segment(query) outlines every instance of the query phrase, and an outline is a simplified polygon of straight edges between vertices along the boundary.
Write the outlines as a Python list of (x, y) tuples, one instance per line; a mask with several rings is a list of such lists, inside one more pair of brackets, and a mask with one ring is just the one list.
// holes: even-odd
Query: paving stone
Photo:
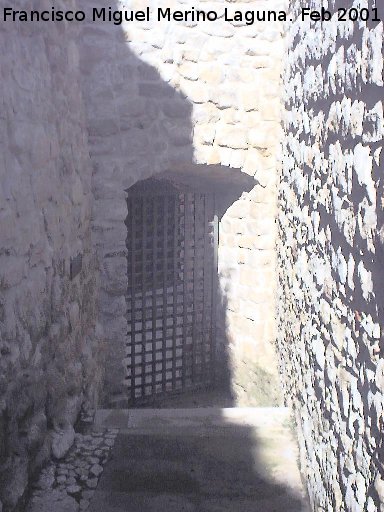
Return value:
[(90, 473), (91, 473), (97, 477), (98, 476), (103, 472), (103, 467), (97, 463), (90, 468)]
[[(107, 461), (107, 456), (101, 461), (99, 457), (93, 456), (97, 446), (93, 442), (93, 436), (76, 434), (74, 444), (62, 461), (53, 463), (47, 468), (43, 470), (39, 479), (39, 490), (34, 491), (27, 507), (27, 512), (39, 512), (39, 506), (44, 511), (50, 507), (61, 512), (69, 512), (86, 509), (97, 485), (99, 477), (103, 471), (103, 466)], [(107, 430), (96, 434), (103, 442), (107, 440)], [(111, 446), (106, 446), (106, 455), (110, 452)], [(93, 464), (88, 463), (89, 458)]]

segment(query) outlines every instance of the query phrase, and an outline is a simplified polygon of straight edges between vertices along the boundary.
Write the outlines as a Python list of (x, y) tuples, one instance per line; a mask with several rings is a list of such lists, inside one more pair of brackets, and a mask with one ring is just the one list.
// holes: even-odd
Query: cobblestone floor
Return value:
[(108, 428), (101, 431), (91, 432), (85, 434), (77, 433), (74, 444), (67, 454), (62, 460), (50, 462), (42, 471), (38, 479), (32, 487), (31, 497), (26, 509), (27, 512), (80, 512), (87, 510), (113, 446), (119, 429)]
[[(83, 414), (78, 428), (82, 432), (76, 433), (74, 445), (63, 459), (50, 462), (42, 471), (38, 479), (32, 486), (30, 495), (25, 512), (80, 512), (87, 511), (91, 500), (110, 454), (119, 430), (115, 428), (98, 428), (94, 432), (93, 417)], [(203, 390), (203, 391), (174, 396), (148, 404), (147, 407), (166, 408), (186, 408), (220, 406), (232, 407), (233, 400), (228, 391), (221, 390), (211, 391)]]

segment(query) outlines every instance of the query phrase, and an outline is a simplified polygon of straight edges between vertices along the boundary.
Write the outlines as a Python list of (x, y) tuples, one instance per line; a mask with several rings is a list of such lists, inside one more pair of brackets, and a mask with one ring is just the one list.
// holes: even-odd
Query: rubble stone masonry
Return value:
[[(324, 22), (301, 21), (299, 14), (305, 2), (293, 1), (291, 6), (293, 19), (299, 18), (288, 26), (286, 66), (284, 92), (286, 105), (283, 165), (279, 183), (278, 290), (278, 336), (282, 375), (287, 399), (295, 407), (302, 458), (302, 468), (306, 477), (313, 509), (324, 511), (378, 511), (384, 508), (383, 425), (384, 362), (382, 345), (384, 292), (382, 143), (384, 130), (383, 111), (383, 22), (337, 21), (337, 15)], [(323, 1), (315, 0), (309, 4), (315, 10), (326, 6), (333, 14), (339, 8), (374, 8), (375, 1)], [(382, 15), (382, 4), (377, 4)]]
[[(73, 425), (82, 404), (93, 400), (98, 379), (95, 292), (96, 279), (94, 254), (91, 244), (91, 169), (79, 79), (78, 56), (73, 25), (45, 24), (44, 29), (38, 24), (11, 23), (0, 26), (1, 66), (0, 163), (0, 510), (13, 510), (25, 490), (30, 476), (52, 453), (59, 457), (71, 444), (74, 437)], [(37, 9), (43, 2), (26, 2)], [(73, 264), (71, 276), (71, 260), (77, 258), (77, 267)]]

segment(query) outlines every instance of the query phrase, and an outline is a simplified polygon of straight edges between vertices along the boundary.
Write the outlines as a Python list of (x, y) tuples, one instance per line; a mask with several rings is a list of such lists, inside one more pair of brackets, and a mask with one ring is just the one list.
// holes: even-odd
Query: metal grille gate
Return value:
[(128, 254), (128, 287), (126, 300), (128, 321), (127, 370), (127, 381), (131, 403), (141, 403), (149, 400), (155, 396), (208, 386), (213, 383), (215, 350), (215, 307), (217, 264), (218, 226), (214, 196), (176, 189), (170, 183), (153, 180), (146, 180), (128, 190), (127, 242)]

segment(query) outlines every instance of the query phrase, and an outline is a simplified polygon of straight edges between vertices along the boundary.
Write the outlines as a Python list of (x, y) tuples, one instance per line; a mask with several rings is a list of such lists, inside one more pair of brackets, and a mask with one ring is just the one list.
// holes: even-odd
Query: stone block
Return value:
[(202, 104), (209, 102), (209, 92), (206, 86), (198, 81), (191, 81), (183, 79), (180, 82), (180, 88), (183, 93), (188, 99), (191, 103)]
[(221, 162), (221, 158), (220, 153), (217, 148), (213, 146), (203, 145), (198, 145), (194, 151), (194, 158), (197, 164), (203, 163), (209, 165), (220, 164)]
[(261, 101), (260, 94), (260, 89), (253, 86), (251, 87), (244, 87), (244, 86), (240, 88), (239, 95), (239, 99), (243, 109), (246, 111), (258, 110), (260, 106)]
[(199, 67), (195, 63), (189, 62), (183, 62), (178, 66), (178, 71), (183, 78), (194, 81), (198, 80), (199, 76)]
[(237, 127), (236, 128), (231, 125), (225, 125), (219, 124), (216, 128), (216, 135), (215, 142), (220, 146), (228, 147), (234, 149), (247, 149), (247, 134), (245, 130), (241, 128)]
[(231, 205), (226, 212), (225, 217), (246, 218), (249, 212), (250, 204), (248, 200), (240, 199)]
[(222, 83), (224, 76), (224, 71), (222, 67), (218, 65), (215, 66), (211, 64), (207, 65), (203, 65), (199, 66), (199, 79), (206, 83), (210, 85), (218, 85)]
[(207, 123), (205, 124), (199, 124), (194, 127), (193, 136), (197, 143), (208, 144), (213, 144), (214, 140), (215, 140), (216, 128), (214, 124)]
[(57, 431), (53, 432), (52, 437), (52, 453), (55, 458), (60, 459), (64, 457), (74, 443), (75, 436), (75, 432), (72, 426), (68, 426), (65, 430)]
[(254, 128), (248, 131), (248, 142), (252, 147), (260, 149), (265, 149), (275, 142), (275, 138), (273, 133), (271, 133), (270, 129), (264, 123), (257, 128)]

